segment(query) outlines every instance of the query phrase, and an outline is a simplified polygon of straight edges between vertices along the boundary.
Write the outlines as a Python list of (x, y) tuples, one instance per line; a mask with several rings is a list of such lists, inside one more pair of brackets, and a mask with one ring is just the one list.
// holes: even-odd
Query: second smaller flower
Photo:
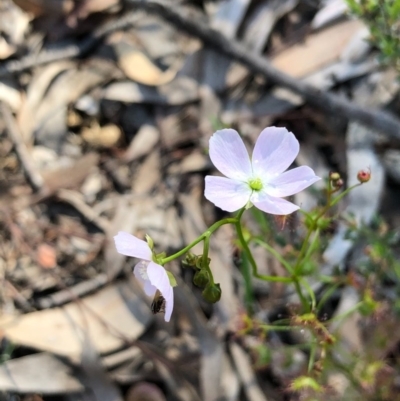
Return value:
[(124, 255), (141, 259), (141, 261), (135, 265), (133, 274), (143, 286), (145, 294), (154, 298), (152, 309), (153, 313), (161, 312), (165, 310), (164, 320), (169, 323), (174, 305), (173, 289), (168, 275), (164, 267), (156, 263), (152, 260), (153, 254), (148, 244), (144, 241), (126, 232), (120, 231), (114, 238), (116, 248), (119, 253)]

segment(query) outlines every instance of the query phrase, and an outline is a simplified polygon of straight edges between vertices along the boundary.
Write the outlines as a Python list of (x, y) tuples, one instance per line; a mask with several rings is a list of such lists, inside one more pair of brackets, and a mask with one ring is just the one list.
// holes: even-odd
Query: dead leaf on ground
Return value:
[(157, 86), (169, 83), (176, 77), (177, 70), (172, 68), (165, 71), (163, 71), (159, 68), (142, 52), (138, 50), (130, 49), (130, 51), (123, 52), (118, 58), (118, 64), (128, 78), (132, 79), (132, 80), (145, 85), (153, 86)]
[(88, 127), (84, 128), (81, 133), (83, 139), (89, 144), (95, 147), (102, 148), (109, 148), (117, 145), (120, 140), (122, 136), (122, 132), (120, 128), (114, 124), (108, 124), (104, 126), (100, 127), (97, 122)]
[(84, 332), (89, 336), (97, 352), (102, 353), (110, 352), (124, 345), (125, 339), (130, 340), (135, 339), (143, 333), (151, 318), (150, 311), (128, 284), (117, 284), (105, 288), (93, 295), (84, 298), (78, 303), (74, 302), (63, 307), (34, 312), (17, 317), (3, 314), (0, 318), (0, 324), (7, 338), (14, 343), (46, 351), (69, 358), (75, 362), (79, 360), (82, 352), (82, 336)]
[(308, 36), (303, 43), (300, 43), (288, 48), (272, 58), (272, 65), (281, 71), (293, 77), (303, 77), (316, 71), (338, 59), (347, 45), (353, 37), (359, 30), (364, 29), (364, 24), (358, 20), (349, 20), (336, 24), (323, 30)]
[(170, 105), (170, 106), (186, 104), (198, 100), (198, 88), (195, 81), (187, 77), (180, 76), (171, 81), (170, 83), (156, 87), (151, 87), (128, 81), (122, 81), (113, 83), (109, 85), (104, 89), (103, 94), (104, 99), (133, 103), (144, 103), (160, 105)]
[(29, 393), (38, 393), (47, 395), (56, 394), (64, 394), (84, 391), (84, 385), (74, 376), (72, 368), (55, 356), (48, 353), (39, 353), (10, 360), (0, 365), (0, 390), (13, 392), (22, 394)]

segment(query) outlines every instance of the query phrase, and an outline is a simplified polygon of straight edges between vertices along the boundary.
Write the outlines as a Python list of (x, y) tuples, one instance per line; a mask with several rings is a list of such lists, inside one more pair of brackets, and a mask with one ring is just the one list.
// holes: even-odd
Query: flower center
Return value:
[(263, 186), (263, 184), (260, 178), (253, 178), (249, 180), (249, 185), (251, 189), (258, 192), (258, 191), (262, 190)]

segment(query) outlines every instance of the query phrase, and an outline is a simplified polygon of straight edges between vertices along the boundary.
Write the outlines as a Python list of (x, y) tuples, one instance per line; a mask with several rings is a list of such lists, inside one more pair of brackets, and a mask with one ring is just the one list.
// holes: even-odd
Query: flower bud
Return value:
[(194, 254), (189, 252), (189, 253), (186, 254), (185, 258), (182, 262), (182, 264), (187, 266), (194, 267), (195, 267), (199, 258), (198, 256), (194, 255)]
[(215, 303), (219, 301), (221, 297), (221, 293), (220, 284), (216, 283), (218, 284), (208, 284), (206, 288), (203, 290), (202, 294), (205, 300), (211, 303)]
[(337, 172), (330, 172), (329, 174), (329, 178), (330, 180), (335, 182), (336, 181), (340, 180), (341, 178), (340, 174)]
[(203, 288), (207, 286), (209, 282), (209, 274), (207, 270), (203, 269), (196, 271), (196, 272), (193, 278), (193, 283), (197, 286), (201, 288)]
[(333, 183), (336, 190), (337, 189), (341, 189), (339, 188), (343, 187), (344, 183), (342, 179), (339, 179)]
[(368, 168), (368, 170), (360, 170), (357, 175), (357, 178), (360, 183), (365, 183), (369, 181), (371, 177), (371, 172)]

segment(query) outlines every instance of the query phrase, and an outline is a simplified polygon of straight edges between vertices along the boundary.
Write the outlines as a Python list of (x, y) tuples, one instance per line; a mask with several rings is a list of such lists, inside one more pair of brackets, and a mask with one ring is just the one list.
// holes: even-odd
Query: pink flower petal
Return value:
[(293, 195), (301, 191), (321, 179), (317, 177), (314, 172), (310, 167), (306, 166), (302, 166), (285, 172), (276, 177), (269, 181), (265, 189), (268, 194), (275, 197), (283, 197)]
[(274, 127), (268, 127), (262, 131), (256, 142), (252, 157), (252, 164), (253, 172), (256, 177), (267, 179), (283, 172), (292, 164), (299, 152), (299, 143), (293, 134), (284, 128)]
[(152, 259), (152, 254), (147, 242), (144, 241), (126, 232), (120, 231), (114, 238), (116, 248), (119, 253), (128, 256), (139, 258), (148, 261)]
[(270, 214), (281, 215), (286, 215), (292, 213), (300, 208), (296, 205), (283, 199), (270, 196), (264, 192), (254, 192), (250, 200), (258, 209)]
[(223, 210), (230, 212), (236, 211), (246, 205), (250, 198), (251, 190), (248, 184), (238, 181), (223, 177), (206, 176), (205, 181), (205, 190), (204, 194), (207, 199)]
[(169, 322), (171, 317), (174, 305), (174, 299), (173, 292), (173, 288), (171, 287), (169, 291), (168, 295), (163, 295), (166, 301), (166, 305), (165, 309), (164, 320), (167, 322)]
[(145, 269), (147, 276), (147, 268), (148, 262), (142, 261), (135, 265), (134, 270), (133, 272), (137, 280), (142, 284), (143, 288), (144, 291), (147, 296), (154, 296), (157, 290), (157, 288), (151, 284), (151, 283), (147, 278), (147, 280), (142, 277), (141, 270)]
[(233, 179), (241, 181), (246, 181), (252, 174), (252, 168), (248, 152), (239, 134), (234, 129), (224, 129), (216, 132), (213, 135), (210, 139), (209, 153), (211, 161), (218, 170), (227, 177)]
[(166, 302), (166, 309), (164, 318), (167, 323), (170, 319), (172, 313), (174, 301), (173, 294), (173, 289), (170, 283), (169, 278), (165, 269), (161, 266), (153, 262), (150, 262), (147, 268), (147, 272), (150, 282), (154, 286), (160, 291)]

